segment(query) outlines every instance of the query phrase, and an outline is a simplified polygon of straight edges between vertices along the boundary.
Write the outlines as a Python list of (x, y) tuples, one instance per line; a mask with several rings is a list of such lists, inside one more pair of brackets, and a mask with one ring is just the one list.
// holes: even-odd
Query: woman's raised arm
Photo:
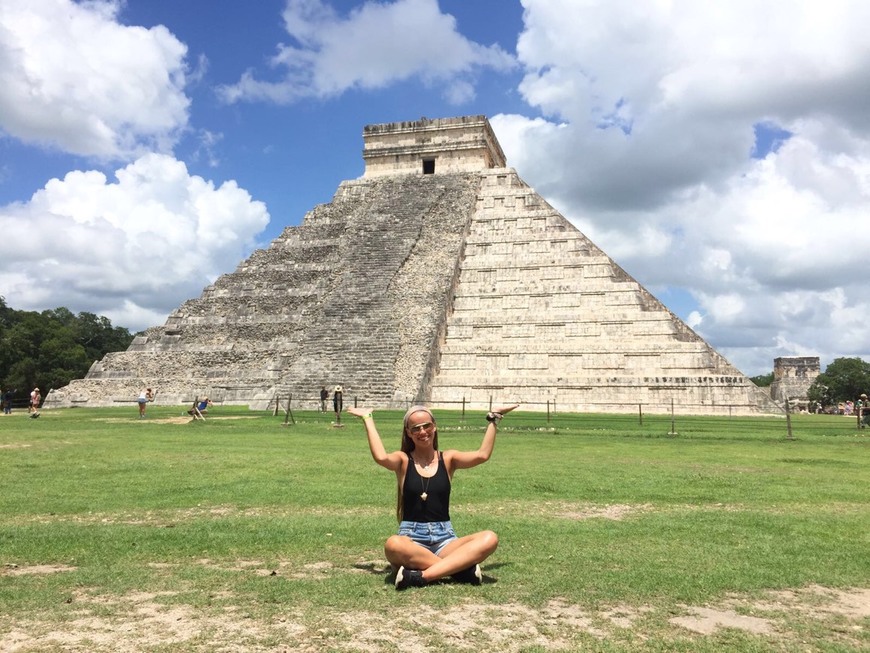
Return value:
[(519, 404), (502, 407), (488, 414), (487, 417), (488, 422), (481, 445), (477, 451), (450, 451), (451, 466), (455, 469), (465, 469), (473, 467), (488, 461), (492, 454), (494, 447), (497, 431), (497, 426), (502, 417), (507, 413), (517, 408)]
[(398, 451), (391, 453), (387, 453), (376, 426), (370, 409), (353, 407), (346, 409), (348, 413), (362, 419), (366, 430), (369, 445), (372, 456), (376, 463), (392, 471), (400, 470), (403, 460), (404, 454)]

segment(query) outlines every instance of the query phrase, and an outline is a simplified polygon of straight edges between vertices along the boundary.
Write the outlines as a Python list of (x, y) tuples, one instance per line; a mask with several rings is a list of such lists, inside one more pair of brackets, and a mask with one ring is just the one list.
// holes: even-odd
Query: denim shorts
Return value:
[(406, 536), (416, 543), (424, 547), (436, 555), (448, 544), (452, 541), (458, 539), (450, 521), (438, 522), (424, 522), (400, 521), (398, 535)]

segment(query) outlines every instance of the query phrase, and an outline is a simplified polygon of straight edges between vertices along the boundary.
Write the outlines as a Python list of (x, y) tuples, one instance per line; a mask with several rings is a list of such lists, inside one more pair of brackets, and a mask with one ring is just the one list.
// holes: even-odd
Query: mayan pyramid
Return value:
[(274, 241), (171, 313), (164, 325), (145, 330), (125, 352), (112, 353), (95, 363), (85, 378), (49, 394), (48, 406), (101, 406), (133, 401), (143, 386), (157, 389), (157, 403), (181, 404), (208, 393), (216, 401), (265, 409), (278, 397), (292, 397), (294, 407), (315, 407), (321, 386), (343, 385), (345, 400), (373, 407), (404, 407), (415, 401), (446, 407), (486, 407), (491, 402), (518, 401), (528, 410), (616, 412), (668, 412), (739, 415), (776, 409), (768, 397), (572, 225), (510, 169), (488, 121), (483, 115), (366, 126), (363, 132), (365, 171), (361, 178), (341, 182), (331, 202), (311, 209), (300, 226), (288, 227)]

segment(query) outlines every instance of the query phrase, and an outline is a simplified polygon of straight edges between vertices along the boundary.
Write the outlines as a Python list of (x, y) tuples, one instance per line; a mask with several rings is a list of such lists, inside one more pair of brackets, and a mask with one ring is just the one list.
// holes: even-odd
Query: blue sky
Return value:
[(101, 314), (134, 331), (163, 323), (169, 312), (304, 216), (315, 204), (328, 202), (340, 182), (362, 175), (362, 130), (366, 124), (472, 114), (488, 115), (512, 168), (599, 246), (746, 374), (768, 373), (776, 356), (819, 355), (824, 365), (840, 355), (870, 357), (866, 254), (870, 249), (870, 48), (861, 27), (870, 23), (870, 5), (856, 1), (732, 0), (712, 14), (694, 0), (654, 3), (620, 0), (574, 3), (557, 0), (256, 0), (0, 1), (0, 234), (0, 294), (13, 309), (38, 310), (60, 306)]

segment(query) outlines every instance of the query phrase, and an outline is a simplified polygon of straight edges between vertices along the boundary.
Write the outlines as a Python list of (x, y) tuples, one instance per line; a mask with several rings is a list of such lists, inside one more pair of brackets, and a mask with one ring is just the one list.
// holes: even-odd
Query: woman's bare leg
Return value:
[(496, 550), (498, 543), (498, 536), (493, 531), (483, 531), (452, 540), (437, 556), (427, 549), (415, 543), (406, 536), (391, 536), (385, 544), (385, 553), (388, 561), (395, 567), (403, 566), (410, 569), (422, 570), (424, 579), (429, 582), (455, 574), (483, 561)]
[(459, 538), (451, 542), (440, 551), (439, 559), (434, 564), (423, 570), (423, 577), (429, 582), (455, 574), (482, 562), (494, 552), (498, 545), (498, 536), (492, 531), (483, 531)]
[(426, 569), (439, 561), (439, 557), (424, 547), (412, 541), (408, 536), (394, 535), (387, 539), (384, 549), (386, 558), (394, 568), (403, 566), (409, 569)]

